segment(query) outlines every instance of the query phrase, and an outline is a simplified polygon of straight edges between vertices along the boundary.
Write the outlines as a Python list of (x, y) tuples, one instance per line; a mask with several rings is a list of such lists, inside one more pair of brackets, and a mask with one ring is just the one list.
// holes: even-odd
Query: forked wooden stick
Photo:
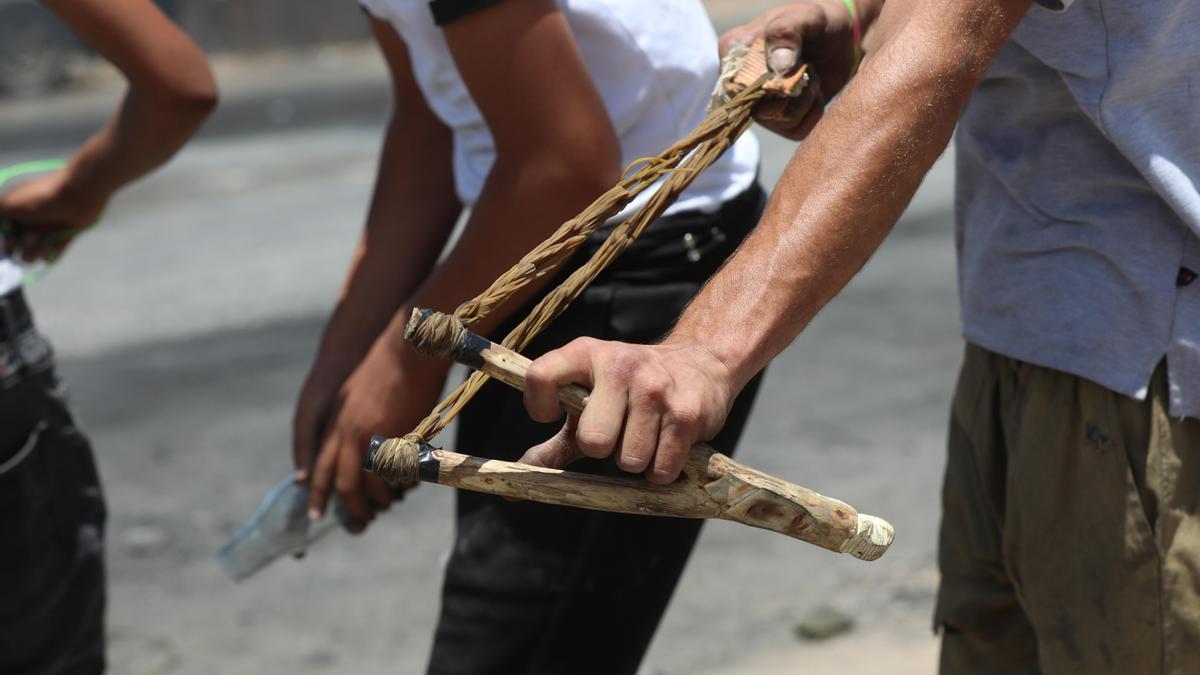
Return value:
[[(860, 513), (845, 503), (747, 467), (701, 443), (693, 446), (680, 479), (669, 485), (652, 484), (637, 476), (621, 477), (598, 476), (475, 457), (434, 448), (427, 444), (406, 444), (412, 448), (395, 479), (411, 482), (419, 480), (504, 496), (561, 505), (624, 513), (695, 518), (720, 518), (782, 533), (836, 552), (846, 553), (864, 560), (876, 560), (889, 548), (894, 536), (892, 525), (877, 517)], [(529, 359), (468, 331), (451, 316), (415, 309), (406, 335), (421, 351), (452, 358), (520, 390), (530, 363)], [(569, 412), (579, 414), (586, 406), (588, 391), (575, 385), (560, 388), (559, 399)], [(365, 464), (370, 468), (374, 453), (404, 445), (404, 439), (374, 439)], [(444, 330), (429, 329), (431, 324), (440, 324)]]

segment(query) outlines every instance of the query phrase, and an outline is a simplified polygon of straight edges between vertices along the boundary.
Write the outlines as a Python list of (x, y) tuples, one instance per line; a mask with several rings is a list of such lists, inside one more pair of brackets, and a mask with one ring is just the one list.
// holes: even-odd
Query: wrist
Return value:
[(78, 206), (80, 210), (93, 210), (101, 208), (120, 186), (109, 185), (104, 178), (105, 172), (98, 159), (91, 156), (96, 149), (87, 146), (81, 152), (69, 161), (64, 170), (64, 179), (60, 187), (62, 198)]
[(389, 358), (393, 360), (405, 371), (417, 379), (430, 379), (443, 380), (454, 363), (450, 360), (428, 356), (423, 354), (406, 340), (405, 335), (410, 308), (406, 306), (396, 315), (376, 341), (374, 348), (386, 351)]
[(728, 346), (718, 345), (697, 335), (677, 329), (669, 334), (662, 342), (663, 346), (687, 351), (699, 362), (706, 364), (705, 369), (710, 377), (719, 382), (728, 392), (731, 400), (753, 377), (758, 370), (750, 366), (747, 352)]
[(362, 361), (362, 354), (352, 354), (348, 352), (323, 347), (319, 351), (310, 369), (306, 379), (310, 383), (336, 387), (345, 382)]

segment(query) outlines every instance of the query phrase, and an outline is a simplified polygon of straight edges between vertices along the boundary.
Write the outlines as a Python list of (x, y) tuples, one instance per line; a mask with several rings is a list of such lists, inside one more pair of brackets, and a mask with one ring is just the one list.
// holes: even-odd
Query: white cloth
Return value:
[(21, 268), (11, 259), (3, 253), (3, 237), (0, 237), (0, 296), (7, 294), (21, 285), (23, 274)]
[[(686, 134), (702, 120), (718, 70), (716, 34), (700, 0), (656, 0), (652, 2), (625, 0), (558, 0), (620, 140), (623, 165), (645, 156), (654, 156)], [(477, 200), (495, 158), (494, 140), (457, 70), (441, 29), (434, 23), (428, 0), (359, 0), (371, 15), (392, 25), (408, 47), (416, 81), (432, 110), (453, 131), (455, 185), (459, 199), (469, 206)], [(685, 191), (667, 213), (693, 209), (712, 210), (752, 185), (759, 160), (758, 142), (749, 132)], [(648, 190), (623, 213), (630, 213), (650, 196)]]

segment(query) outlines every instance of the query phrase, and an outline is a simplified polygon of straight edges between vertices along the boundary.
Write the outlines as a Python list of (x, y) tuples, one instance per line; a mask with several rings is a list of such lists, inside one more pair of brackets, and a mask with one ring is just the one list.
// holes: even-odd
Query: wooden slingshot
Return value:
[[(750, 125), (753, 106), (767, 93), (794, 97), (808, 81), (804, 66), (788, 77), (774, 77), (767, 71), (761, 40), (724, 63), (712, 111), (691, 134), (656, 157), (636, 161), (620, 182), (524, 257), (480, 295), (458, 307), (452, 315), (414, 309), (405, 337), (424, 353), (455, 359), (476, 371), (409, 434), (394, 439), (374, 438), (365, 458), (365, 467), (393, 482), (413, 483), (419, 480), (515, 498), (576, 507), (635, 514), (731, 520), (778, 532), (865, 560), (876, 560), (893, 542), (893, 527), (881, 518), (859, 513), (847, 504), (749, 468), (701, 443), (693, 447), (680, 479), (669, 485), (654, 485), (635, 475), (621, 478), (577, 473), (475, 457), (435, 448), (427, 442), (451, 421), (489, 376), (521, 389), (529, 361), (517, 352), (562, 311), (618, 255), (685, 190), (697, 174), (712, 164)], [(617, 224), (594, 256), (542, 299), (500, 345), (470, 333), (467, 328), (534, 279), (550, 273), (606, 221), (652, 185), (658, 188), (635, 214)], [(582, 412), (589, 392), (577, 385), (560, 388), (560, 400), (569, 412)]]

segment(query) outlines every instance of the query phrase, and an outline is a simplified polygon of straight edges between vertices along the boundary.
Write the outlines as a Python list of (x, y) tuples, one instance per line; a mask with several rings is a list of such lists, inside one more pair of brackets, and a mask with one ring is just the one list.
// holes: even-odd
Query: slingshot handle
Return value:
[[(692, 447), (680, 479), (669, 485), (654, 485), (637, 476), (619, 477), (599, 476), (479, 458), (421, 445), (404, 464), (413, 467), (417, 475), (406, 477), (510, 497), (568, 506), (626, 513), (695, 518), (720, 518), (782, 533), (836, 552), (847, 553), (863, 560), (875, 560), (887, 550), (894, 537), (893, 527), (881, 518), (860, 513), (845, 503), (740, 464), (702, 443)], [(436, 315), (426, 310), (414, 310), (406, 333), (419, 350), (448, 356), (518, 389), (523, 389), (530, 359), (466, 330), (437, 331), (440, 340), (454, 340), (454, 344), (430, 344), (432, 331), (417, 331), (421, 323)], [(585, 407), (589, 391), (572, 384), (559, 389), (559, 399), (568, 411), (578, 413)], [(375, 439), (369, 452), (368, 461), (388, 444), (399, 444), (387, 450), (396, 451), (402, 439)]]

